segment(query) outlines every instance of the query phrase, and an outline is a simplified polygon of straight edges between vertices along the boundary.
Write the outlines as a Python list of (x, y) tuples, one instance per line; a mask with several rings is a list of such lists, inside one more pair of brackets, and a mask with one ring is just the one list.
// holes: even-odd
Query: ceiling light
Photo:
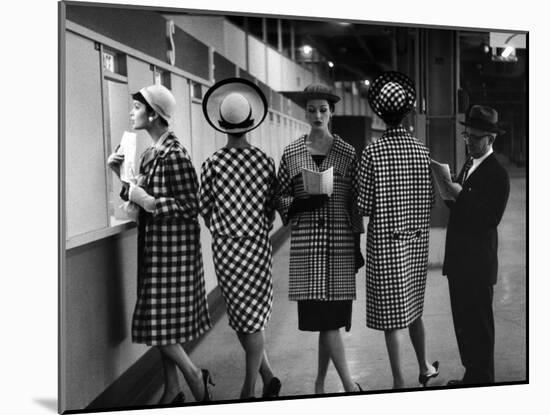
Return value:
[(312, 47), (308, 45), (305, 45), (301, 47), (301, 49), (302, 53), (306, 56), (310, 56), (313, 50), (313, 48)]
[(501, 54), (501, 55), (503, 58), (507, 58), (509, 56), (513, 53), (515, 52), (515, 48), (511, 46), (506, 46), (506, 47)]
[(370, 81), (367, 79), (363, 81), (363, 82), (365, 86), (369, 86), (370, 85)]
[(331, 69), (332, 68), (334, 67), (334, 63), (332, 61), (328, 61), (328, 65)]

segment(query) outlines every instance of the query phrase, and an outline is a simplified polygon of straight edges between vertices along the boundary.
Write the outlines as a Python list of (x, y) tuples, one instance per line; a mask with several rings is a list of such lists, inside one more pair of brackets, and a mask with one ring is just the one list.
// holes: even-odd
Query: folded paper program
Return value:
[(442, 199), (447, 200), (454, 201), (457, 195), (461, 190), (461, 186), (457, 183), (453, 182), (451, 176), (450, 169), (448, 164), (443, 164), (431, 159), (431, 167), (435, 180), (436, 186)]
[(136, 148), (136, 133), (125, 131), (122, 137), (117, 153), (118, 154), (124, 155), (124, 160), (121, 166), (120, 171), (120, 179), (124, 182), (129, 183), (134, 176), (136, 169), (135, 170)]
[(325, 194), (331, 196), (333, 192), (333, 167), (332, 167), (322, 172), (318, 172), (304, 168), (302, 168), (302, 177), (304, 185), (305, 191), (309, 194), (314, 195)]

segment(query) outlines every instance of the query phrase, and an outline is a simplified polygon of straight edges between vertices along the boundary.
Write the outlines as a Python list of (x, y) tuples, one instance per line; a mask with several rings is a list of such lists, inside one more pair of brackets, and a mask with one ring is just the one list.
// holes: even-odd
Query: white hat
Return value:
[(156, 84), (142, 88), (139, 92), (147, 102), (159, 116), (163, 118), (166, 122), (170, 123), (171, 119), (175, 112), (176, 102), (172, 93), (166, 87)]
[(255, 84), (245, 79), (239, 78), (229, 78), (218, 82), (209, 89), (206, 93), (203, 100), (203, 112), (210, 125), (217, 130), (224, 133), (237, 134), (243, 134), (254, 129), (260, 125), (267, 115), (268, 105), (265, 96), (259, 87)]

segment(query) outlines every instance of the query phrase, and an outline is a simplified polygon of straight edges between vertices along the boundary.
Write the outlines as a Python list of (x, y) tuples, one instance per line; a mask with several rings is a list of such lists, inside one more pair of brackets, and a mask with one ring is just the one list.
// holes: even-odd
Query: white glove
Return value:
[(155, 202), (156, 202), (155, 198), (147, 193), (142, 187), (138, 186), (131, 182), (129, 190), (129, 200), (137, 204), (142, 207), (149, 212), (154, 212), (155, 208)]
[(134, 203), (130, 201), (126, 201), (120, 206), (122, 209), (126, 214), (129, 220), (133, 221), (137, 223), (139, 218), (139, 206)]
[(119, 154), (115, 152), (108, 157), (107, 162), (108, 167), (115, 172), (116, 175), (120, 177), (120, 169), (121, 165), (124, 160), (124, 155)]

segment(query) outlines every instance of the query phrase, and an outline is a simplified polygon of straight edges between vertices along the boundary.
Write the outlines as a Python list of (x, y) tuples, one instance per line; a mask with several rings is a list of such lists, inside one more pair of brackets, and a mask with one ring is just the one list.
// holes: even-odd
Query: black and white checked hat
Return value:
[(367, 95), (368, 102), (375, 113), (383, 119), (389, 117), (395, 118), (398, 117), (403, 117), (414, 108), (416, 99), (416, 93), (414, 84), (412, 80), (402, 73), (393, 71), (389, 71), (384, 73), (375, 80), (369, 89)]

